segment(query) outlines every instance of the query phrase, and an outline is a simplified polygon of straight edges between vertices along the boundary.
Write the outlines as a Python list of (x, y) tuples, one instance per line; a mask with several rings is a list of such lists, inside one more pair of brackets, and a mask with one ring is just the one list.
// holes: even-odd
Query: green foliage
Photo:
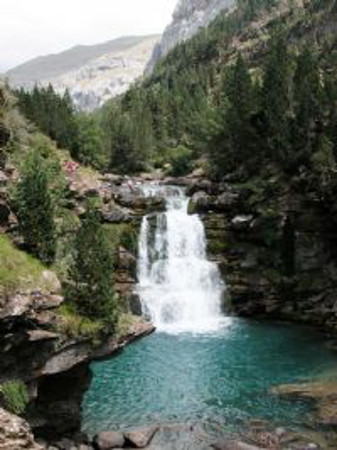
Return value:
[(289, 88), (290, 78), (290, 58), (287, 46), (287, 40), (284, 32), (278, 31), (272, 38), (270, 44), (270, 51), (264, 68), (263, 87), (261, 93), (261, 97), (262, 109), (264, 113), (264, 120), (266, 128), (267, 142), (268, 151), (271, 156), (278, 159), (282, 162), (287, 160), (290, 143), (289, 140), (289, 126), (290, 92)]
[(51, 139), (56, 141), (59, 147), (69, 149), (74, 158), (78, 157), (79, 150), (78, 145), (78, 131), (77, 124), (74, 113), (74, 108), (69, 93), (66, 91), (62, 97), (56, 93), (50, 84), (47, 88), (35, 86), (32, 92), (27, 92), (22, 89), (15, 92), (18, 99), (18, 105), (23, 114), (38, 127), (40, 131), (49, 136)]
[(51, 179), (48, 164), (42, 155), (41, 148), (37, 147), (29, 151), (23, 164), (20, 171), (20, 180), (15, 187), (13, 196), (13, 200), (19, 222), (19, 228), (30, 251), (46, 263), (50, 263), (54, 260), (56, 248), (56, 241), (54, 217), (55, 213), (55, 205), (53, 198), (51, 187)]
[(171, 167), (170, 174), (174, 176), (181, 176), (185, 175), (191, 171), (192, 165), (192, 152), (186, 147), (182, 145), (178, 145), (178, 146), (169, 150), (168, 155), (168, 161)]
[(83, 315), (79, 314), (76, 309), (75, 305), (70, 303), (66, 303), (61, 306), (57, 311), (61, 319), (57, 324), (57, 331), (66, 336), (70, 338), (90, 338), (95, 341), (99, 341), (100, 334), (101, 334), (105, 327), (104, 321), (95, 320)]
[(76, 157), (82, 164), (89, 165), (97, 169), (103, 168), (106, 164), (106, 158), (103, 143), (103, 132), (96, 119), (92, 116), (78, 114), (76, 120), (78, 129), (77, 144), (78, 148)]
[(66, 291), (66, 297), (70, 302), (76, 306), (76, 310), (81, 314), (92, 319), (104, 321), (108, 325), (113, 327), (117, 319), (116, 302), (116, 298), (113, 286), (113, 256), (111, 247), (105, 231), (101, 225), (99, 220), (98, 213), (88, 204), (87, 212), (83, 218), (81, 226), (77, 233), (74, 241), (73, 254), (73, 262), (70, 268), (69, 275), (69, 285)]
[(315, 185), (316, 189), (317, 187), (321, 190), (323, 194), (331, 194), (335, 191), (337, 186), (336, 183), (337, 166), (333, 151), (333, 144), (328, 138), (324, 136), (319, 143), (317, 151), (312, 155), (311, 160), (313, 171), (314, 176), (314, 180), (317, 184)]
[(24, 413), (29, 401), (28, 396), (26, 385), (22, 382), (17, 380), (13, 380), (4, 383), (0, 385), (0, 398), (6, 409), (15, 414), (20, 414)]
[(42, 280), (42, 272), (46, 269), (41, 262), (24, 252), (17, 249), (6, 235), (0, 235), (0, 295), (6, 296), (20, 289), (38, 288), (43, 290), (45, 286)]

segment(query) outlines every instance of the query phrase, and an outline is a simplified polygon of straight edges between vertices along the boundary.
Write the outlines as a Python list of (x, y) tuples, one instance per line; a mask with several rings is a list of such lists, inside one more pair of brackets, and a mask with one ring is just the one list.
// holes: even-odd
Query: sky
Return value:
[(121, 36), (151, 34), (161, 33), (170, 21), (177, 0), (1, 0), (0, 23), (0, 73), (5, 71), (37, 56), (63, 51), (79, 44), (85, 45), (101, 43)]

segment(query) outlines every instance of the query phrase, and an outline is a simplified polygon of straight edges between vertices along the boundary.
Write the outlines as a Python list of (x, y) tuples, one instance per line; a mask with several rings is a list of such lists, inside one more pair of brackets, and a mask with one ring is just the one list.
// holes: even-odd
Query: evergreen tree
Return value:
[(76, 118), (78, 130), (78, 153), (77, 157), (80, 162), (86, 165), (90, 165), (97, 169), (103, 168), (107, 160), (104, 149), (103, 140), (103, 132), (96, 118), (97, 117), (80, 114)]
[(19, 227), (26, 244), (32, 252), (44, 261), (48, 263), (52, 262), (55, 256), (56, 246), (54, 216), (54, 207), (51, 194), (49, 187), (48, 172), (45, 161), (38, 150), (32, 150), (28, 155), (22, 167), (21, 178), (16, 188), (14, 196), (14, 201), (19, 222)]
[(286, 163), (288, 159), (290, 147), (289, 138), (289, 122), (290, 100), (289, 90), (290, 82), (290, 59), (288, 53), (285, 35), (280, 31), (271, 38), (270, 49), (265, 68), (262, 92), (262, 107), (265, 118), (265, 125), (268, 136), (267, 145), (271, 156), (282, 163)]
[(98, 212), (88, 205), (88, 208), (74, 242), (73, 255), (73, 263), (69, 272), (70, 282), (66, 293), (67, 297), (76, 307), (79, 312), (94, 319), (102, 320), (113, 326), (117, 320), (116, 304), (113, 283), (113, 257), (108, 238), (99, 220)]
[(294, 95), (296, 123), (294, 141), (295, 147), (295, 151), (299, 153), (298, 158), (301, 158), (302, 162), (308, 161), (312, 153), (316, 150), (318, 142), (317, 130), (319, 129), (322, 122), (322, 93), (318, 65), (315, 57), (310, 46), (306, 45), (300, 54), (297, 60), (297, 67), (294, 79)]
[(255, 109), (254, 94), (251, 78), (244, 60), (239, 53), (235, 66), (230, 70), (228, 75), (225, 80), (225, 88), (229, 102), (229, 107), (227, 111), (226, 118), (231, 137), (231, 143), (233, 151), (233, 158), (237, 164), (241, 164), (251, 158), (254, 154), (256, 143), (256, 136), (251, 122), (251, 118)]

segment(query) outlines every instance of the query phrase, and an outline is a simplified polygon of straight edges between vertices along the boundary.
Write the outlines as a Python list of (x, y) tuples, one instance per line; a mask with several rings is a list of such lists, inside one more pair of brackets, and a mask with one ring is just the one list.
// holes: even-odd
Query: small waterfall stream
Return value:
[(205, 233), (203, 223), (197, 215), (189, 215), (187, 211), (188, 207), (188, 200), (182, 188), (176, 187), (157, 187), (144, 188), (146, 195), (160, 194), (165, 197), (167, 212), (145, 216), (142, 223), (139, 245), (138, 275), (139, 281), (138, 289), (145, 312), (156, 326), (158, 330), (173, 333), (185, 331), (200, 332), (213, 331), (217, 329), (224, 320), (221, 316), (221, 298), (224, 288), (224, 284), (222, 280), (216, 263), (207, 261)]

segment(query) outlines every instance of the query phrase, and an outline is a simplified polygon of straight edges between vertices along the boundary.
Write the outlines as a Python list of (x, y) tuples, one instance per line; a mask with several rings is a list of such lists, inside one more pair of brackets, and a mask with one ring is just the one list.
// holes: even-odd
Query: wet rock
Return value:
[(202, 191), (200, 191), (195, 193), (192, 197), (189, 202), (188, 209), (188, 213), (191, 214), (196, 214), (206, 212), (210, 209), (211, 201), (211, 199), (209, 195)]
[(123, 433), (126, 441), (126, 445), (130, 445), (130, 443), (132, 447), (141, 448), (143, 448), (147, 446), (150, 442), (157, 431), (159, 427), (149, 427), (151, 428), (142, 429)]
[(283, 385), (272, 388), (271, 391), (274, 394), (293, 399), (308, 399), (316, 402), (316, 409), (313, 415), (315, 420), (319, 423), (328, 426), (337, 426), (337, 382), (328, 380), (324, 381), (309, 383), (303, 383), (287, 385)]
[(123, 434), (124, 433), (113, 431), (105, 431), (107, 432), (102, 432), (96, 435), (93, 440), (94, 448), (98, 450), (109, 450), (117, 448), (121, 448), (124, 446), (125, 440)]
[(1, 408), (0, 409), (0, 449), (7, 450), (41, 450), (44, 448), (36, 443), (30, 428), (27, 422), (21, 418), (10, 413)]
[(129, 306), (130, 312), (134, 315), (138, 316), (142, 316), (142, 306), (141, 302), (140, 297), (138, 294), (134, 293), (129, 296)]
[(221, 440), (211, 446), (216, 450), (264, 450), (260, 447), (258, 447), (254, 445), (247, 444), (243, 442), (234, 440), (223, 439)]

